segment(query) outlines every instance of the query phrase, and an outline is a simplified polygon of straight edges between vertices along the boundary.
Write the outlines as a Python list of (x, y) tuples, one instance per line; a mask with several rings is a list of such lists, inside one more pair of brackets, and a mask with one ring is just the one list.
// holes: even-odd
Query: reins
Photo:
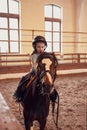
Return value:
[(56, 116), (56, 120), (54, 119), (54, 115), (55, 105), (56, 104), (52, 105), (52, 113), (53, 121), (57, 129), (58, 130), (58, 123), (59, 111), (59, 94), (57, 92), (57, 98), (58, 96), (57, 101), (58, 102), (53, 102), (57, 104), (57, 109)]

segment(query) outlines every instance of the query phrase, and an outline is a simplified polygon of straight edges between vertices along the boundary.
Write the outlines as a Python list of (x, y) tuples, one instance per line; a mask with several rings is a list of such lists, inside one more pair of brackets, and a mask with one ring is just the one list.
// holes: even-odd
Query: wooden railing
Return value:
[[(29, 66), (31, 66), (30, 55), (28, 54), (18, 54), (12, 55), (6, 54), (8, 55), (0, 55), (0, 74), (6, 74), (21, 73), (27, 73), (29, 72), (31, 67)], [(74, 70), (78, 69), (82, 70), (83, 73), (83, 69), (86, 69), (87, 71), (87, 53), (75, 53), (65, 54), (61, 54), (55, 53), (56, 56), (58, 60), (58, 65), (57, 69), (58, 71), (67, 70), (71, 70), (75, 69)]]
[(4, 66), (13, 65), (23, 65), (30, 64), (31, 63), (30, 59), (30, 55), (28, 54), (12, 54), (14, 55), (10, 54), (1, 54), (0, 57), (0, 66)]
[[(2, 46), (0, 46), (0, 53), (4, 54), (7, 53), (12, 53), (10, 54), (16, 53), (20, 53), (21, 51), (20, 47), (21, 49), (22, 47), (22, 52), (25, 52), (26, 50), (26, 53), (30, 52), (31, 54), (31, 49), (29, 51), (29, 47), (30, 48), (32, 48), (32, 44), (31, 44), (35, 36), (40, 35), (45, 36), (48, 44), (49, 44), (51, 48), (51, 52), (52, 51), (62, 52), (61, 51), (62, 44), (64, 49), (64, 50), (68, 50), (69, 53), (71, 49), (71, 52), (78, 52), (76, 51), (80, 50), (80, 52), (85, 52), (86, 54), (87, 46), (87, 32), (80, 32), (64, 31), (55, 31), (51, 30), (53, 31), (38, 29), (38, 30), (33, 29), (35, 30), (29, 29), (21, 29), (19, 30), (21, 35), (18, 38), (18, 40), (14, 39), (12, 40), (10, 39), (9, 41), (9, 34), (7, 39), (3, 36), (1, 36), (0, 42), (1, 42), (3, 46), (4, 44), (7, 45), (6, 47)], [(8, 29), (4, 28), (0, 28), (3, 31), (8, 31), (6, 32), (10, 31), (9, 32), (13, 30), (14, 30), (14, 28)], [(14, 52), (13, 49), (11, 50), (12, 47), (10, 47), (11, 44), (9, 43), (13, 43), (14, 46), (16, 42), (18, 46), (14, 48)], [(55, 38), (55, 39), (53, 38), (54, 34), (60, 34), (60, 37)], [(53, 37), (49, 38), (49, 34), (53, 34), (51, 36)], [(60, 46), (56, 48), (55, 44), (54, 43), (56, 43), (57, 46)], [(46, 48), (50, 49), (49, 47)], [(54, 46), (53, 48), (53, 43), (54, 45)], [(61, 38), (62, 36), (62, 40)]]
[(56, 56), (59, 61), (59, 63), (87, 63), (87, 53), (73, 53), (61, 54), (57, 54), (56, 52)]
[[(13, 54), (15, 55), (7, 54), (1, 54), (0, 57), (0, 66), (7, 66), (12, 65), (10, 66), (15, 65), (30, 65), (31, 63), (30, 59), (30, 55), (28, 54)], [(76, 53), (62, 54), (55, 53), (56, 56), (58, 60), (59, 65), (60, 64), (64, 64), (67, 63), (65, 64), (72, 63), (87, 63), (87, 53)]]

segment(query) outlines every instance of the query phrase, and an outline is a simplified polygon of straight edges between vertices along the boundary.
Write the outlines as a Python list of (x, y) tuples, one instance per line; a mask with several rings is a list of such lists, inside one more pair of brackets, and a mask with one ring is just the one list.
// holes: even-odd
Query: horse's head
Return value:
[(43, 80), (44, 84), (48, 85), (52, 87), (53, 84), (55, 80), (56, 76), (56, 72), (58, 63), (54, 53), (49, 53), (45, 52), (41, 54), (40, 54), (37, 60), (37, 65), (38, 63), (37, 69), (37, 73), (39, 78)]

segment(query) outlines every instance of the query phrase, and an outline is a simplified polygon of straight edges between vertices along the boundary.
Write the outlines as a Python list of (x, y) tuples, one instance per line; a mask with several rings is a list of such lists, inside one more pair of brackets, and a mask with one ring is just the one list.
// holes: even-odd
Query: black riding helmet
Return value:
[(42, 36), (39, 35), (35, 37), (32, 43), (33, 48), (36, 49), (36, 45), (39, 41), (40, 42), (44, 43), (47, 48), (47, 43), (46, 39)]

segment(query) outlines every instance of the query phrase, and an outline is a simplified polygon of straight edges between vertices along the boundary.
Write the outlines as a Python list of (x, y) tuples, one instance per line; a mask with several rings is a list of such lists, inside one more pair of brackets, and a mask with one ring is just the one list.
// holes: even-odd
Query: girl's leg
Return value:
[(23, 76), (19, 83), (17, 88), (14, 93), (13, 97), (18, 101), (21, 101), (23, 97), (24, 93), (26, 89), (25, 87), (30, 78), (30, 75), (28, 73), (27, 75)]

